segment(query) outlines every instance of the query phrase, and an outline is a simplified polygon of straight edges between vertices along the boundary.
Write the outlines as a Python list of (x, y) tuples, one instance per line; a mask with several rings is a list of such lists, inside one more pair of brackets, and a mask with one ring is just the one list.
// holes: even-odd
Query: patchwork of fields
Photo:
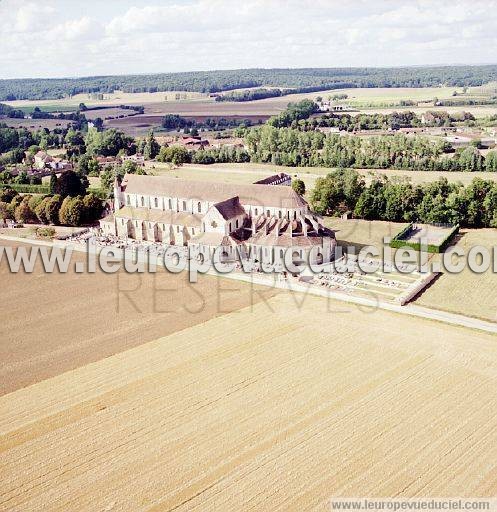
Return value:
[[(258, 287), (237, 281), (215, 279), (209, 276), (202, 276), (197, 283), (189, 283), (186, 274), (172, 274), (162, 271), (155, 273), (129, 274), (122, 270), (115, 274), (97, 273), (76, 273), (72, 265), (68, 273), (45, 274), (39, 264), (33, 273), (10, 274), (4, 258), (0, 265), (0, 299), (3, 305), (0, 314), (0, 358), (2, 362), (0, 370), (0, 395), (78, 367), (146, 342), (262, 300), (275, 294), (276, 290)], [(86, 255), (73, 252), (72, 262), (86, 262)], [(18, 246), (14, 242), (0, 241), (0, 245)]]
[[(453, 93), (458, 92), (457, 99), (481, 99), (494, 95), (497, 90), (496, 84), (488, 84), (481, 87), (472, 87), (463, 95), (463, 88), (451, 87), (411, 88), (359, 88), (323, 91), (312, 93), (302, 93), (245, 102), (218, 102), (207, 94), (169, 91), (152, 93), (126, 93), (118, 91), (112, 94), (105, 94), (103, 99), (98, 100), (87, 94), (79, 94), (72, 97), (58, 100), (18, 100), (5, 103), (28, 112), (36, 106), (48, 111), (73, 111), (81, 103), (85, 103), (88, 107), (103, 106), (116, 107), (120, 105), (140, 105), (145, 107), (145, 114), (107, 121), (106, 126), (120, 129), (134, 136), (142, 136), (151, 128), (158, 128), (164, 114), (176, 114), (201, 121), (208, 117), (217, 117), (251, 119), (253, 123), (263, 122), (270, 116), (277, 114), (285, 109), (289, 102), (295, 102), (306, 98), (315, 100), (318, 96), (326, 99), (337, 94), (345, 94), (349, 97), (344, 102), (352, 106), (357, 112), (372, 113), (389, 113), (395, 110), (411, 110), (419, 114), (434, 108), (432, 103), (434, 99), (454, 99)], [(497, 113), (497, 106), (462, 105), (453, 107), (435, 107), (455, 114), (463, 110), (471, 112), (477, 117), (486, 117)], [(30, 120), (7, 120), (10, 125), (24, 125), (31, 127)], [(399, 102), (411, 100), (425, 104), (418, 106), (401, 107)], [(49, 120), (37, 120), (37, 125), (51, 127)]]

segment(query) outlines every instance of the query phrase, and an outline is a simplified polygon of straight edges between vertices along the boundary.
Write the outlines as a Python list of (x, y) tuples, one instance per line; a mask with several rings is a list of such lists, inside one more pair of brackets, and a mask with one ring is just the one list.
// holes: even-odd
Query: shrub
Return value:
[(31, 208), (29, 204), (31, 197), (29, 196), (25, 196), (19, 205), (15, 208), (14, 212), (14, 216), (16, 221), (22, 223), (26, 223), (33, 222), (38, 219), (35, 214)]
[(56, 232), (54, 228), (50, 227), (40, 227), (36, 229), (36, 235), (41, 238), (52, 238), (55, 236)]

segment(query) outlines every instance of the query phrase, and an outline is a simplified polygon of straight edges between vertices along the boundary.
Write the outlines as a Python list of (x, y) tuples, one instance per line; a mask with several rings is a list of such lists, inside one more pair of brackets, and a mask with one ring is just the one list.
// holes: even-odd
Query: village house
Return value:
[(188, 149), (202, 149), (210, 145), (209, 141), (205, 139), (201, 139), (200, 137), (184, 137), (179, 141), (181, 145), (182, 145)]
[(53, 157), (49, 155), (44, 151), (39, 150), (34, 156), (34, 165), (37, 169), (42, 170), (46, 169), (57, 172), (62, 172), (73, 169), (72, 164), (66, 160), (58, 157)]
[(135, 163), (139, 166), (145, 167), (145, 159), (143, 155), (137, 154), (133, 154), (135, 155), (123, 155), (121, 158), (123, 163), (127, 161), (131, 161)]
[(104, 167), (107, 166), (113, 166), (120, 165), (122, 164), (122, 160), (120, 157), (110, 156), (97, 156), (96, 159), (100, 166)]
[(34, 165), (39, 169), (43, 169), (49, 165), (53, 160), (53, 158), (44, 151), (40, 150), (34, 156)]
[(293, 262), (327, 263), (333, 259), (336, 242), (333, 232), (323, 226), (321, 218), (310, 211), (308, 203), (289, 186), (277, 184), (236, 184), (195, 182), (166, 177), (145, 176), (131, 174), (124, 177), (122, 183), (116, 180), (114, 187), (114, 213), (101, 220), (100, 224), (103, 234), (129, 239), (190, 247), (199, 260), (210, 258), (218, 247), (222, 247), (221, 256), (223, 260), (233, 260), (241, 247), (255, 256), (257, 260), (274, 263), (283, 261), (286, 251), (291, 250)]

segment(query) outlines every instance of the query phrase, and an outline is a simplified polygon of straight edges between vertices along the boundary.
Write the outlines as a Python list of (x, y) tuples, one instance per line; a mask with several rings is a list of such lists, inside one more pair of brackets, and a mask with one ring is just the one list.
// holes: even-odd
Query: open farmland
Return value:
[[(477, 117), (486, 117), (497, 113), (497, 106), (464, 105), (449, 107), (433, 107), (432, 99), (453, 99), (453, 92), (458, 91), (457, 99), (481, 99), (495, 93), (495, 86), (490, 83), (486, 86), (469, 88), (467, 93), (463, 95), (463, 89), (454, 87), (408, 88), (365, 88), (339, 89), (309, 93), (302, 93), (245, 102), (217, 102), (209, 94), (177, 92), (143, 93), (126, 93), (118, 91), (112, 94), (105, 94), (103, 99), (98, 100), (86, 94), (79, 94), (72, 97), (58, 100), (23, 100), (4, 102), (14, 107), (28, 111), (36, 106), (51, 111), (72, 111), (83, 101), (88, 107), (107, 106), (111, 109), (123, 104), (130, 105), (141, 105), (145, 107), (144, 114), (113, 119), (106, 121), (105, 127), (119, 129), (133, 136), (142, 136), (151, 128), (159, 128), (164, 114), (175, 114), (201, 122), (207, 118), (250, 119), (253, 124), (266, 121), (270, 116), (278, 114), (285, 109), (289, 102), (296, 102), (306, 98), (315, 100), (318, 96), (325, 98), (339, 94), (347, 94), (348, 98), (344, 102), (351, 105), (357, 112), (372, 113), (389, 113), (395, 110), (411, 110), (419, 114), (434, 108), (452, 113), (459, 112), (463, 110), (471, 112)], [(400, 107), (399, 103), (404, 100), (411, 100), (419, 102), (419, 106)], [(94, 110), (89, 116), (105, 117)], [(50, 128), (49, 124), (42, 125)]]
[[(491, 267), (486, 273), (480, 274), (473, 273), (467, 265), (460, 274), (452, 274), (444, 272), (430, 287), (426, 288), (415, 303), (420, 305), (492, 321), (497, 322), (497, 273), (492, 272)], [(491, 254), (497, 243), (497, 229), (481, 229), (477, 230), (461, 230), (461, 237), (456, 244), (463, 249), (467, 255), (471, 247), (479, 245), (486, 247)]]
[[(160, 271), (155, 274), (127, 274), (124, 270), (115, 274), (97, 273), (76, 273), (72, 265), (68, 273), (44, 273), (39, 264), (34, 272), (11, 274), (3, 258), (0, 267), (0, 298), (3, 305), (0, 314), (0, 357), (2, 364), (0, 371), (0, 395), (111, 355), (129, 348), (248, 305), (262, 299), (259, 288), (237, 281), (223, 280), (203, 275), (197, 283), (188, 283), (186, 273), (176, 274)], [(74, 252), (72, 258), (73, 263), (86, 261), (86, 255)], [(264, 287), (263, 296), (271, 296), (275, 291)], [(18, 246), (13, 242), (0, 240), (1, 245)]]
[(4, 118), (0, 119), (0, 123), (3, 123), (10, 127), (15, 128), (26, 128), (30, 130), (37, 130), (46, 128), (52, 131), (57, 128), (65, 128), (73, 122), (69, 120), (57, 119), (26, 119)]
[[(147, 172), (158, 175), (165, 174), (180, 177), (184, 179), (198, 179), (202, 181), (251, 183), (261, 178), (277, 173), (285, 172), (295, 178), (301, 178), (305, 183), (309, 192), (314, 186), (317, 178), (325, 176), (334, 169), (321, 167), (295, 167), (277, 166), (270, 164), (248, 163), (221, 163), (209, 165), (187, 164), (171, 170), (168, 165), (157, 162), (147, 163)], [(488, 180), (497, 181), (497, 173), (481, 172), (449, 172), (415, 171), (388, 169), (356, 169), (364, 178), (366, 183), (370, 183), (372, 178), (378, 174), (383, 174), (391, 178), (396, 177), (409, 179), (415, 185), (434, 181), (444, 176), (451, 183), (462, 182), (465, 186), (477, 177)]]
[(264, 304), (225, 315), (18, 391), (0, 398), (0, 437), (2, 485), (0, 511), (104, 510), (247, 511), (252, 510), (329, 511), (332, 496), (460, 497), (495, 496), (497, 489), (497, 345), (493, 336), (383, 311), (367, 311), (309, 296), (299, 308), (301, 297), (283, 293), (269, 301), (272, 311)]

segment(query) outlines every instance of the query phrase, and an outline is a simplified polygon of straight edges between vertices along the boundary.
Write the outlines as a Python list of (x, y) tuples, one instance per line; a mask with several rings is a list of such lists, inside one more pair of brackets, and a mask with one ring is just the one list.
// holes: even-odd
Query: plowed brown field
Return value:
[[(217, 279), (209, 276), (200, 276), (198, 283), (189, 283), (186, 273), (174, 274), (166, 272), (131, 274), (121, 271), (115, 274), (95, 273), (76, 273), (72, 265), (68, 273), (44, 273), (39, 264), (33, 273), (10, 273), (4, 257), (0, 265), (0, 395), (152, 340), (241, 308), (274, 295), (276, 291), (268, 288), (256, 287), (237, 281)], [(72, 263), (86, 261), (86, 255), (73, 252)], [(0, 239), (0, 245), (20, 245)]]

